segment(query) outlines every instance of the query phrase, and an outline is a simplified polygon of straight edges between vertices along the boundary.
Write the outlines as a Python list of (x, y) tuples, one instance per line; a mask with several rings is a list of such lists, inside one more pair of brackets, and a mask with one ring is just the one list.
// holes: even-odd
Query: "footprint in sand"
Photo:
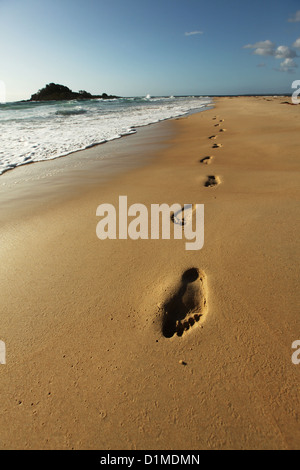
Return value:
[(222, 119), (219, 121), (220, 123), (225, 121), (225, 119)]
[(171, 338), (175, 335), (181, 337), (184, 333), (198, 325), (200, 321), (207, 311), (207, 284), (205, 272), (200, 271), (196, 268), (191, 268), (183, 273), (180, 283), (175, 292), (165, 303), (163, 306), (162, 331), (163, 335), (167, 338)]
[(192, 220), (193, 214), (196, 208), (196, 204), (186, 204), (181, 210), (171, 215), (171, 219), (174, 224), (177, 224), (182, 226), (186, 225)]
[(210, 140), (214, 140), (217, 139), (218, 136), (214, 135), (213, 135), (209, 137)]
[(212, 156), (207, 156), (203, 158), (200, 161), (200, 163), (203, 163), (207, 165), (211, 164), (214, 157)]
[(222, 128), (224, 129), (220, 129), (219, 132), (226, 132), (228, 130), (226, 129)]
[(217, 144), (215, 143), (212, 148), (217, 149), (218, 148), (220, 148), (224, 145), (220, 144)]
[(218, 186), (221, 182), (220, 178), (217, 176), (213, 175), (209, 175), (207, 180), (204, 185), (206, 187), (213, 187)]
[(219, 127), (221, 125), (219, 124), (215, 124), (214, 127)]

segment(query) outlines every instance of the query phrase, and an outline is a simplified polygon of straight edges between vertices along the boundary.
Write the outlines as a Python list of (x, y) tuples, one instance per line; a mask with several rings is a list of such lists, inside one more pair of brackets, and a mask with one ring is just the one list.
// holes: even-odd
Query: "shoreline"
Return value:
[[(145, 164), (115, 176), (108, 184), (89, 186), (88, 191), (36, 212), (32, 217), (8, 224), (3, 231), (0, 252), (2, 286), (0, 296), (2, 319), (1, 338), (7, 345), (7, 364), (0, 367), (1, 414), (3, 418), (1, 449), (153, 449), (157, 450), (246, 449), (298, 449), (300, 444), (299, 422), (298, 369), (291, 361), (291, 343), (297, 339), (299, 327), (297, 298), (299, 247), (297, 243), (299, 228), (299, 117), (297, 107), (281, 106), (276, 98), (267, 103), (261, 98), (217, 98), (212, 109), (172, 121), (172, 132), (168, 139)], [(117, 205), (119, 195), (127, 195), (129, 203), (143, 203), (147, 207), (154, 203), (205, 204), (205, 243), (202, 251), (186, 252), (183, 240), (99, 240), (96, 236), (96, 207), (103, 202)], [(166, 314), (164, 310), (167, 300), (179, 296), (188, 270), (199, 270), (205, 280), (198, 290), (207, 303), (203, 320), (179, 337), (165, 338), (162, 327)], [(221, 183), (213, 186), (205, 185), (212, 175)], [(175, 306), (182, 309), (182, 298)]]
[[(42, 210), (44, 204), (50, 207), (78, 196), (78, 192), (83, 194), (98, 184), (105, 185), (116, 177), (133, 169), (141, 167), (147, 163), (159, 149), (167, 145), (168, 139), (172, 134), (171, 126), (167, 123), (171, 120), (165, 120), (162, 126), (157, 123), (141, 127), (138, 133), (126, 136), (127, 139), (117, 139), (82, 150), (54, 159), (23, 165), (1, 175), (0, 184), (0, 193), (3, 203), (0, 212), (2, 220), (11, 220), (17, 217), (26, 217), (28, 213), (35, 214)], [(29, 202), (20, 210), (19, 204), (23, 197)], [(7, 213), (7, 209), (11, 209), (12, 217)], [(142, 154), (139, 149), (143, 149)]]
[[(212, 108), (206, 107), (193, 110), (181, 116), (164, 119), (158, 122), (135, 127), (136, 132), (105, 142), (97, 144), (81, 150), (77, 150), (53, 159), (38, 161), (22, 165), (4, 173), (0, 177), (0, 195), (2, 202), (0, 210), (0, 217), (4, 226), (5, 220), (11, 222), (18, 217), (28, 218), (42, 209), (44, 204), (50, 207), (78, 195), (78, 191), (83, 194), (97, 184), (107, 184), (117, 176), (145, 165), (157, 154), (159, 149), (163, 149), (168, 143), (172, 135), (172, 121), (185, 118), (192, 114), (204, 112)], [(20, 199), (25, 208), (20, 208)]]
[[(0, 176), (8, 172), (33, 163), (48, 161), (72, 155), (136, 133), (138, 128), (144, 127), (188, 114), (193, 109), (200, 111), (205, 108), (212, 101), (208, 99), (196, 99), (192, 97), (188, 99), (175, 101), (170, 99), (142, 99), (116, 100), (119, 104), (106, 106), (88, 101), (84, 108), (76, 101), (67, 102), (67, 108), (63, 101), (42, 102), (30, 112), (25, 105), (25, 110), (8, 106), (6, 120), (3, 116), (1, 129), (8, 134), (9, 130), (18, 137), (10, 140), (4, 138), (2, 151), (3, 157), (0, 163)], [(28, 115), (28, 122), (25, 124), (34, 130), (31, 136), (26, 135), (22, 127), (14, 126), (14, 119), (16, 110), (22, 114), (24, 110)], [(44, 112), (48, 115), (36, 126), (35, 120), (42, 117)], [(48, 135), (44, 143), (41, 135), (44, 131)], [(75, 115), (75, 121), (68, 118)], [(76, 117), (83, 114), (87, 117)]]

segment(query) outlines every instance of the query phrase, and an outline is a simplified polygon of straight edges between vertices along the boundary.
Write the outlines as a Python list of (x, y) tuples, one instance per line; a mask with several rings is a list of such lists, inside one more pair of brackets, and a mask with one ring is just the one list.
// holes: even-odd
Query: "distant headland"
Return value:
[(120, 97), (113, 95), (107, 95), (105, 92), (101, 95), (93, 95), (84, 90), (80, 90), (79, 92), (74, 92), (66, 86), (54, 83), (50, 83), (36, 93), (32, 95), (28, 101), (53, 101), (78, 100), (101, 99), (115, 99)]

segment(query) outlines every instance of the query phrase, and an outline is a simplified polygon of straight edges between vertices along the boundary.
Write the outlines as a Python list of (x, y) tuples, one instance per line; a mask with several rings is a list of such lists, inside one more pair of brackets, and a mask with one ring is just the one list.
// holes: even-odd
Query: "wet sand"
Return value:
[[(147, 165), (116, 175), (110, 180), (62, 198), (60, 204), (50, 202), (29, 216), (12, 218), (0, 228), (1, 338), (7, 345), (7, 364), (0, 366), (1, 418), (0, 448), (5, 449), (252, 449), (298, 449), (300, 445), (299, 416), (299, 367), (291, 363), (292, 343), (299, 338), (299, 311), (297, 297), (299, 281), (299, 172), (300, 116), (298, 107), (282, 105), (280, 97), (268, 102), (262, 98), (220, 98), (214, 109), (169, 122), (173, 131), (164, 149), (158, 149)], [(96, 206), (105, 202), (118, 206), (119, 195), (127, 195), (129, 204), (141, 203), (148, 207), (155, 203), (205, 204), (205, 244), (201, 251), (185, 251), (185, 240), (99, 240), (96, 236)], [(182, 323), (184, 332), (176, 333), (176, 319)]]

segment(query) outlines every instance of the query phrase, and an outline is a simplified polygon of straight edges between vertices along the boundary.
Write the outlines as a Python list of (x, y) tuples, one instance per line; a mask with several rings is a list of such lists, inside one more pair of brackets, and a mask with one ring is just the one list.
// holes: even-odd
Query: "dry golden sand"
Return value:
[[(0, 260), (1, 264), (1, 339), (7, 343), (7, 365), (0, 367), (1, 448), (74, 449), (296, 449), (300, 448), (299, 407), (299, 366), (291, 364), (292, 342), (300, 337), (297, 297), (299, 282), (299, 170), (300, 116), (298, 106), (281, 105), (281, 98), (267, 102), (262, 98), (217, 99), (215, 109), (173, 121), (176, 133), (169, 146), (146, 167), (133, 170), (86, 194), (6, 227), (1, 232)], [(185, 240), (113, 240), (99, 241), (96, 236), (96, 207), (105, 201), (117, 205), (119, 195), (127, 195), (129, 204), (178, 203), (205, 204), (205, 245), (201, 251), (185, 251)], [(175, 294), (175, 305), (169, 305), (171, 311), (183, 305), (179, 296), (186, 284), (192, 288), (204, 314), (183, 336), (163, 337), (164, 305)], [(183, 274), (193, 267), (201, 275), (194, 283)], [(199, 161), (207, 156), (213, 156), (208, 166)], [(205, 185), (213, 175), (218, 185)], [(212, 148), (217, 143), (223, 147)]]

